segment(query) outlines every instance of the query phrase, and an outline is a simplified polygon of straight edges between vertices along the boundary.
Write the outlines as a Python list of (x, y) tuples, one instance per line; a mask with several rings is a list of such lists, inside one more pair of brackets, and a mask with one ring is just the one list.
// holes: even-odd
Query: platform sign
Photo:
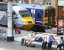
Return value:
[(58, 5), (60, 6), (64, 6), (64, 0), (58, 0)]

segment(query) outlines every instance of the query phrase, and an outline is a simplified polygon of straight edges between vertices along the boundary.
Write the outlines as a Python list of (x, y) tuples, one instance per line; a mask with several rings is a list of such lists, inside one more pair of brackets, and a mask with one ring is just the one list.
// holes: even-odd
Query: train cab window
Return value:
[(23, 17), (28, 17), (32, 15), (28, 12), (30, 11), (19, 11), (19, 14)]

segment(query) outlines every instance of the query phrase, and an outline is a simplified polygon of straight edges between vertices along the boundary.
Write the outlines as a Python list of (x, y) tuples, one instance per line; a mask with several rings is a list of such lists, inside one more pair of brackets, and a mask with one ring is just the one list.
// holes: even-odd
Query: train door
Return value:
[(46, 29), (44, 28), (43, 27), (43, 21), (42, 23), (43, 19), (42, 20), (43, 16), (43, 10), (41, 9), (35, 9), (35, 25), (33, 31), (38, 32), (46, 32), (44, 30)]
[(43, 11), (44, 10), (40, 9), (35, 8), (37, 9), (33, 8), (27, 8), (30, 12), (34, 20), (36, 25), (42, 25), (42, 21), (43, 15)]
[(55, 25), (55, 8), (51, 7), (47, 7), (45, 10), (45, 16), (43, 18), (43, 25), (47, 28), (48, 27), (49, 28)]
[(36, 9), (35, 12), (35, 24), (41, 26), (42, 26), (42, 23), (43, 11), (42, 9)]
[(53, 7), (48, 7), (48, 27), (52, 27), (55, 26), (55, 14), (56, 16), (55, 8)]
[(45, 13), (43, 19), (43, 25), (44, 27), (48, 27), (48, 11), (49, 10), (45, 9)]

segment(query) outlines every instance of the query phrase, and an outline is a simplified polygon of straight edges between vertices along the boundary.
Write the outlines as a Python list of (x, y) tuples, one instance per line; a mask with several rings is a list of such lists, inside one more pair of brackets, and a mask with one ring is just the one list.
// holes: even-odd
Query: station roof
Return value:
[(22, 5), (17, 5), (19, 6), (27, 8), (39, 9), (42, 9), (42, 6), (41, 5), (31, 4), (20, 4)]

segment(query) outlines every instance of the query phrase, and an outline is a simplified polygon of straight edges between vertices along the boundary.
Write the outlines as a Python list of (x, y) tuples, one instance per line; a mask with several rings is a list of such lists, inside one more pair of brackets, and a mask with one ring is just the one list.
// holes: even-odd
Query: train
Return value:
[(34, 20), (32, 16), (31, 15), (31, 14), (26, 8), (18, 6), (13, 6), (13, 17), (15, 18), (14, 23), (16, 26), (16, 27), (29, 30), (31, 28), (32, 28), (35, 23), (34, 24)]
[(56, 9), (52, 6), (39, 5), (31, 4), (22, 4), (14, 6), (13, 7), (13, 13), (16, 15), (12, 15), (16, 17), (15, 23), (16, 27), (19, 27), (23, 29), (29, 30), (40, 31), (44, 31), (45, 28), (48, 28), (54, 26), (55, 22), (56, 11), (55, 13)]

